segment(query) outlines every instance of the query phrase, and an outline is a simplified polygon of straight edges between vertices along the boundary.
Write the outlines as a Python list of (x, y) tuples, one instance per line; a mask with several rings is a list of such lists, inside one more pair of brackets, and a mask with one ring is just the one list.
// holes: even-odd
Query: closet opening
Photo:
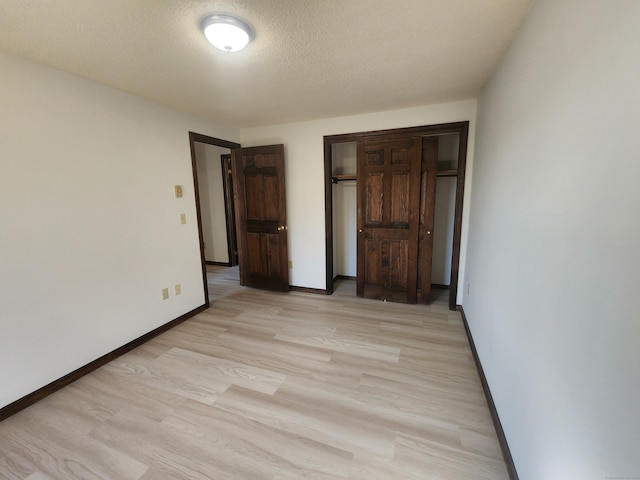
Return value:
[[(431, 207), (433, 216), (432, 227), (421, 228), (420, 239), (427, 235), (432, 236), (428, 264), (424, 266), (422, 256), (410, 268), (418, 268), (418, 298), (421, 298), (420, 287), (420, 271), (428, 271), (430, 275), (424, 277), (427, 281), (425, 289), (449, 289), (449, 308), (455, 311), (456, 305), (465, 172), (468, 129), (469, 121), (438, 125), (324, 136), (325, 178), (326, 271), (327, 294), (333, 294), (335, 280), (358, 277), (357, 261), (358, 247), (358, 188), (362, 188), (358, 179), (358, 142), (403, 136), (423, 137), (423, 163), (428, 147), (433, 153), (433, 144), (437, 149), (437, 177), (435, 181), (435, 207)], [(428, 295), (422, 298), (421, 302), (429, 304)]]
[(451, 282), (451, 259), (453, 254), (455, 214), (458, 165), (459, 133), (438, 135), (438, 147), (435, 210), (433, 237), (433, 250), (431, 274), (431, 280), (432, 288), (441, 289), (449, 289)]
[(351, 141), (346, 143), (337, 143), (332, 145), (332, 185), (333, 217), (333, 243), (334, 247), (333, 264), (333, 280), (344, 279), (356, 279), (357, 255), (356, 214), (357, 205), (356, 192), (356, 143)]

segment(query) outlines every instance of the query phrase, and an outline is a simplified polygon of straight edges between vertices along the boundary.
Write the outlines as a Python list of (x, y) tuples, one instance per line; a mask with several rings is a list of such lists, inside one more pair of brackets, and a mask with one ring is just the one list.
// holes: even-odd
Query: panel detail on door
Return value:
[(383, 190), (384, 173), (368, 173), (366, 176), (366, 185), (365, 189), (368, 200), (365, 205), (366, 213), (366, 224), (380, 224), (383, 219), (384, 191)]
[(392, 178), (391, 196), (393, 200), (391, 203), (392, 207), (390, 222), (393, 224), (397, 224), (408, 225), (409, 219), (409, 210), (410, 178), (408, 172), (394, 172)]
[(416, 297), (421, 155), (421, 137), (377, 137), (358, 141), (358, 183), (365, 186), (358, 193), (358, 251), (357, 292), (359, 296), (410, 303), (416, 303)]
[(237, 198), (236, 199), (238, 230), (238, 247), (240, 270), (240, 284), (271, 290), (288, 291), (289, 287), (284, 170), (284, 145), (272, 146), (244, 148), (234, 151), (234, 174)]

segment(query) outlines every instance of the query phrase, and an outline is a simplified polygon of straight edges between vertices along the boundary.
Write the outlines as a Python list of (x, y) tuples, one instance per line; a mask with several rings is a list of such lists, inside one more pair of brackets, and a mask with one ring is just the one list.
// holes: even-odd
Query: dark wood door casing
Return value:
[(326, 294), (333, 294), (333, 211), (332, 188), (332, 145), (347, 142), (357, 142), (364, 139), (382, 135), (406, 136), (417, 135), (424, 137), (451, 134), (459, 134), (460, 142), (458, 152), (458, 160), (455, 207), (453, 241), (453, 250), (451, 260), (451, 277), (449, 291), (449, 308), (455, 311), (457, 297), (462, 225), (467, 148), (469, 128), (469, 121), (456, 122), (394, 129), (358, 132), (324, 136), (325, 205), (325, 235), (326, 255), (325, 259), (326, 281)]
[(284, 160), (284, 145), (272, 145), (237, 149), (232, 153), (233, 172), (236, 201), (236, 213), (240, 280), (240, 284), (270, 290), (289, 291)]
[(358, 188), (357, 226), (358, 230), (357, 265), (357, 295), (365, 297), (411, 303), (416, 303), (421, 156), (422, 141), (420, 136), (393, 138), (387, 136), (358, 141)]

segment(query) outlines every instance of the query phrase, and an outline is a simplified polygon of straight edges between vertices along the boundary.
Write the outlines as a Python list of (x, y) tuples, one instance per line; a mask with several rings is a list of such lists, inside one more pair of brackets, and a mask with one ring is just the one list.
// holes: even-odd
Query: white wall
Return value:
[(638, 141), (640, 110), (640, 65), (638, 61), (640, 2), (633, 0), (607, 2), (600, 0), (537, 0), (502, 64), (480, 96), (466, 278), (471, 294), (464, 297), (463, 304), (521, 480), (640, 478), (640, 298), (638, 291), (640, 224), (640, 159)]
[(205, 245), (205, 257), (206, 261), (229, 263), (225, 202), (221, 163), (221, 155), (230, 153), (230, 149), (197, 142), (195, 144), (198, 181), (203, 234)]
[[(2, 179), (0, 197), (0, 407), (10, 403), (147, 332), (203, 304), (204, 300), (188, 134), (189, 130), (237, 142), (239, 132), (35, 63), (0, 53), (0, 175)], [(183, 185), (184, 198), (174, 198), (173, 185)], [(170, 300), (161, 300), (161, 288), (171, 288)], [(175, 297), (172, 286), (181, 282), (183, 294)], [(186, 213), (187, 225), (179, 225), (179, 213)]]
[[(325, 254), (324, 195), (324, 171), (323, 136), (383, 129), (408, 127), (470, 120), (466, 186), (465, 194), (470, 193), (470, 189), (475, 130), (476, 100), (458, 102), (344, 117), (340, 117), (280, 125), (241, 129), (241, 142), (243, 146), (251, 146), (284, 143), (285, 151), (289, 256), (293, 263), (290, 279), (291, 285), (322, 289), (326, 288)], [(464, 206), (460, 268), (461, 286), (464, 281), (465, 257), (468, 217), (468, 207)]]

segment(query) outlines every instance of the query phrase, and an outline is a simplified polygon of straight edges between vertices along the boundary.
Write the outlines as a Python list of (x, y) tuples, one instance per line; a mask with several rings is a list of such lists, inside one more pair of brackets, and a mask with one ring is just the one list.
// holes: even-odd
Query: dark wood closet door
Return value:
[(439, 137), (433, 136), (422, 138), (422, 157), (419, 232), (418, 263), (418, 280), (419, 298), (422, 303), (429, 303), (429, 296), (431, 288), (431, 279), (433, 244), (433, 233), (435, 213), (435, 201), (437, 174), (438, 145)]
[(237, 228), (240, 280), (240, 284), (270, 290), (289, 291), (284, 165), (284, 145), (273, 145), (238, 149), (233, 152), (233, 175), (235, 183)]
[(358, 168), (357, 179), (358, 183), (357, 220), (358, 227), (357, 266), (357, 294), (363, 297), (409, 303), (417, 303), (417, 273), (421, 156), (422, 138), (417, 136), (413, 137), (392, 138), (378, 137), (359, 141), (357, 146)]
[(235, 210), (235, 204), (232, 171), (231, 154), (222, 154), (221, 159), (222, 176), (223, 184), (223, 189), (225, 201), (225, 213), (227, 232), (227, 238), (229, 262), (230, 267), (238, 264), (238, 259)]

